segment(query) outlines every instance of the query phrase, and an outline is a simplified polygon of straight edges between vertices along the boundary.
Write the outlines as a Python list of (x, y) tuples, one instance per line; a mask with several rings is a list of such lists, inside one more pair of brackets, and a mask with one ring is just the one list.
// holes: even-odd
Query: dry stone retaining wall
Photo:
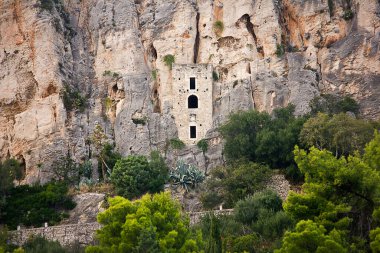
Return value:
[[(69, 245), (77, 242), (82, 245), (89, 245), (94, 243), (95, 231), (101, 228), (100, 224), (96, 222), (91, 223), (82, 223), (66, 225), (55, 226), (39, 228), (25, 229), (10, 232), (10, 241), (14, 244), (18, 245), (22, 245), (32, 236), (38, 235), (43, 237), (49, 240), (58, 241), (62, 245)], [(211, 212), (192, 212), (188, 213), (190, 218), (190, 225), (193, 225), (199, 222), (201, 218)], [(223, 210), (214, 210), (215, 215), (228, 215), (233, 213), (233, 209), (227, 209)]]
[(58, 241), (62, 245), (69, 245), (77, 242), (83, 245), (89, 245), (93, 243), (94, 239), (95, 231), (101, 227), (100, 223), (94, 222), (92, 223), (82, 223), (66, 225), (55, 226), (39, 228), (25, 229), (10, 232), (10, 238), (11, 242), (17, 245), (23, 245), (27, 240), (29, 238), (34, 235), (34, 236), (38, 235), (43, 237), (49, 240)]

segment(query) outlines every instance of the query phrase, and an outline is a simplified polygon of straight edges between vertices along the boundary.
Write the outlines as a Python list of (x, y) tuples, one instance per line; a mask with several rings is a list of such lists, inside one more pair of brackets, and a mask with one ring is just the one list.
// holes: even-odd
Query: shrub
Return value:
[(243, 200), (238, 201), (235, 206), (235, 219), (243, 224), (250, 225), (258, 220), (261, 213), (269, 210), (275, 212), (282, 211), (282, 201), (280, 197), (274, 192), (270, 190), (263, 190), (265, 191), (255, 193), (254, 195), (247, 197)]
[(153, 80), (157, 80), (157, 72), (159, 72), (155, 69), (154, 71), (153, 69), (151, 73)]
[(6, 205), (4, 209), (4, 212), (0, 218), (0, 223), (7, 224), (11, 229), (15, 229), (20, 224), (27, 226), (33, 226), (40, 227), (45, 221), (52, 225), (56, 224), (63, 219), (64, 212), (75, 207), (75, 204), (67, 194), (68, 186), (61, 182), (53, 182), (55, 183), (50, 183), (43, 186), (31, 186), (25, 185), (16, 187), (10, 190), (6, 200)]
[(250, 235), (246, 235), (240, 236), (233, 240), (232, 247), (232, 251), (230, 252), (241, 252), (254, 253), (256, 252), (255, 249), (257, 246), (259, 242), (259, 238), (254, 234), (248, 234)]
[(97, 233), (97, 237), (99, 241), (99, 246), (88, 246), (85, 253), (102, 252), (182, 252), (200, 252), (201, 241), (190, 233), (189, 228), (189, 219), (182, 211), (179, 203), (171, 199), (170, 193), (162, 193), (153, 195), (146, 194), (140, 200), (130, 201), (121, 197), (109, 198), (110, 207), (106, 211), (98, 215), (98, 220), (103, 226)]
[(294, 115), (294, 106), (290, 105), (288, 107), (274, 110), (272, 116), (265, 112), (250, 111), (244, 112), (240, 112), (230, 115), (229, 121), (220, 127), (220, 131), (225, 140), (224, 150), (227, 160), (230, 162), (238, 161), (240, 159), (261, 163), (265, 163), (273, 168), (285, 168), (294, 163), (292, 151), (295, 145), (299, 143), (299, 134), (302, 128), (305, 118), (301, 117), (296, 118)]
[(116, 72), (113, 72), (109, 70), (106, 70), (103, 72), (103, 76), (108, 76), (113, 78), (117, 78), (116, 79), (120, 77), (120, 74)]
[(347, 11), (346, 9), (343, 15), (343, 18), (347, 21), (352, 19), (354, 16), (354, 14), (352, 10), (351, 9), (347, 9)]
[(206, 190), (202, 193), (201, 198), (202, 203), (205, 208), (211, 209), (222, 203), (224, 207), (230, 208), (233, 207), (236, 202), (250, 195), (263, 188), (269, 178), (271, 173), (268, 167), (264, 165), (253, 163), (237, 163), (224, 167), (219, 167), (212, 170), (210, 178), (206, 182)]
[(205, 178), (204, 173), (199, 170), (194, 166), (192, 165), (186, 164), (182, 161), (178, 161), (177, 164), (176, 168), (171, 171), (170, 174), (170, 179), (173, 183), (173, 185), (178, 185), (182, 187), (187, 191), (191, 188), (195, 188), (199, 183), (203, 182), (204, 178)]
[(61, 246), (59, 242), (55, 241), (50, 241), (44, 238), (39, 236), (34, 236), (36, 237), (31, 237), (24, 245), (23, 247), (27, 253), (66, 253), (66, 250)]
[(23, 172), (22, 168), (17, 160), (13, 159), (8, 159), (3, 162), (0, 161), (0, 215), (1, 213), (1, 203), (3, 199), (3, 198), (6, 194), (13, 186), (13, 181), (16, 180), (20, 181), (24, 175), (23, 176)]
[(63, 100), (64, 105), (67, 111), (78, 110), (83, 113), (87, 105), (87, 101), (85, 97), (81, 95), (79, 91), (77, 90), (72, 89), (69, 85), (65, 85), (63, 91), (61, 92), (61, 96)]
[(219, 80), (219, 76), (217, 72), (215, 70), (214, 72), (213, 70), (212, 75), (214, 81), (218, 81)]
[(197, 147), (201, 150), (202, 150), (203, 153), (207, 152), (208, 148), (208, 141), (205, 139), (200, 140), (197, 144)]
[(147, 119), (147, 117), (142, 117), (140, 118), (132, 118), (133, 123), (137, 125), (146, 125)]
[(375, 128), (372, 123), (364, 120), (354, 118), (344, 113), (337, 114), (333, 116), (329, 116), (320, 112), (317, 116), (311, 118), (307, 121), (305, 123), (300, 134), (300, 141), (307, 147), (315, 146), (319, 149), (327, 149), (334, 153), (336, 157), (344, 155), (345, 156), (352, 154), (356, 151), (362, 152), (366, 144), (372, 139)]
[(117, 161), (114, 167), (110, 178), (115, 187), (116, 193), (130, 199), (138, 197), (147, 192), (154, 193), (163, 190), (163, 187), (168, 176), (167, 168), (162, 161), (158, 162), (158, 157), (152, 153), (151, 157), (152, 161), (148, 162), (147, 158), (143, 156), (128, 156), (127, 158), (123, 158)]
[(54, 9), (55, 3), (59, 1), (56, 0), (40, 0), (40, 6), (42, 10), (46, 10), (50, 12)]
[(167, 67), (169, 67), (170, 70), (172, 70), (172, 66), (175, 61), (175, 59), (174, 55), (168, 54), (169, 55), (165, 55), (163, 59), (164, 62)]
[(359, 105), (355, 100), (348, 96), (346, 96), (342, 97), (331, 94), (322, 94), (322, 95), (314, 98), (310, 101), (309, 105), (311, 109), (311, 114), (315, 116), (318, 112), (322, 112), (330, 115), (333, 114), (337, 114), (343, 112), (351, 112), (355, 114), (359, 114)]
[(276, 53), (275, 51), (276, 56), (280, 58), (281, 57), (285, 54), (285, 46), (282, 44), (277, 44), (276, 48), (277, 46)]
[(183, 149), (185, 147), (185, 143), (181, 140), (177, 138), (172, 138), (174, 139), (170, 139), (169, 142), (170, 146), (174, 149), (178, 149), (176, 150)]
[(235, 206), (235, 220), (251, 228), (256, 233), (266, 239), (272, 240), (277, 238), (281, 238), (285, 230), (292, 226), (292, 221), (284, 212), (282, 208), (282, 200), (276, 193), (270, 190), (264, 190), (264, 191), (256, 193), (254, 195), (246, 197), (244, 200), (240, 200)]
[(108, 97), (107, 98), (106, 97), (104, 101), (105, 107), (107, 111), (111, 109), (113, 105), (112, 99)]
[(215, 34), (219, 36), (223, 33), (224, 29), (224, 25), (222, 21), (218, 20), (214, 23), (214, 25), (213, 26)]

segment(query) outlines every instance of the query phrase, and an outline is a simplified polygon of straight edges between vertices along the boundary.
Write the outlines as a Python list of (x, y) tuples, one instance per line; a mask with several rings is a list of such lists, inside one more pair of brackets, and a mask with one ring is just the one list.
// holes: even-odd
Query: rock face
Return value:
[(84, 194), (75, 195), (73, 200), (76, 204), (75, 208), (69, 212), (69, 218), (60, 223), (65, 224), (91, 223), (97, 221), (97, 214), (105, 210), (102, 206), (105, 199), (105, 194), (91, 193), (82, 193)]
[[(308, 102), (319, 93), (334, 93), (353, 96), (360, 103), (362, 115), (369, 118), (380, 118), (380, 63), (379, 59), (380, 23), (380, 3), (376, 0), (188, 0), (63, 0), (61, 5), (49, 0), (0, 0), (0, 158), (16, 157), (24, 164), (26, 172), (25, 182), (47, 181), (51, 176), (50, 165), (57, 157), (72, 153), (79, 162), (91, 158), (93, 148), (87, 141), (96, 124), (100, 125), (122, 154), (147, 154), (156, 148), (173, 161), (179, 157), (193, 162), (206, 169), (222, 163), (221, 139), (215, 130), (233, 111), (251, 109), (271, 111), (275, 108), (294, 103), (297, 115), (308, 112)], [(164, 61), (165, 55), (173, 55), (177, 64), (210, 64), (216, 73), (212, 86), (212, 127), (205, 136), (211, 148), (204, 154), (194, 146), (181, 151), (171, 150), (167, 141), (179, 135), (173, 114), (173, 73)], [(64, 95), (68, 88), (86, 99), (84, 111), (78, 109), (78, 96), (74, 96), (68, 105)]]

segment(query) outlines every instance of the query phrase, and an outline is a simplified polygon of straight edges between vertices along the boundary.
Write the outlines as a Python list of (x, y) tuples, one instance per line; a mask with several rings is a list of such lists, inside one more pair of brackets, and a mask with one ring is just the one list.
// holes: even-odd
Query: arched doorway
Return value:
[(193, 95), (192, 95), (188, 97), (188, 108), (198, 108), (198, 100), (197, 96)]

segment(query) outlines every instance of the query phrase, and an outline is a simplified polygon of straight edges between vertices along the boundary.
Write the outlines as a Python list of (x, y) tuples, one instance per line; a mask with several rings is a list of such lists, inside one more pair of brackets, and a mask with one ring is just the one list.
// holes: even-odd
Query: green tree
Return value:
[[(101, 165), (102, 177), (105, 180), (107, 180), (107, 175), (111, 174), (112, 168), (110, 165), (114, 164), (116, 158), (120, 157), (117, 153), (113, 154), (112, 149), (112, 145), (108, 143), (108, 139), (102, 127), (98, 124), (97, 124), (91, 136), (90, 137), (90, 141), (93, 145), (96, 151), (96, 154), (98, 158)], [(110, 164), (107, 163), (108, 160)]]
[(246, 112), (239, 112), (230, 116), (229, 121), (220, 128), (221, 133), (226, 141), (224, 148), (226, 158), (230, 161), (234, 161), (242, 159), (266, 164), (273, 168), (285, 168), (293, 164), (293, 156), (292, 151), (294, 147), (298, 142), (298, 137), (305, 119), (301, 117), (297, 118), (293, 115), (294, 111), (294, 106), (290, 104), (287, 108), (275, 109), (272, 116), (265, 112), (250, 111)]
[(337, 253), (343, 253), (347, 252), (343, 245), (343, 240), (340, 234), (335, 229), (328, 234), (324, 227), (310, 220), (305, 221), (300, 221), (297, 225), (294, 232), (286, 232), (283, 240), (283, 244), (280, 250), (275, 250), (275, 253), (312, 253), (316, 252), (321, 253), (328, 253), (332, 252)]
[(211, 173), (211, 177), (206, 182), (206, 187), (201, 196), (201, 200), (204, 207), (211, 209), (222, 203), (225, 208), (233, 207), (237, 201), (262, 189), (267, 181), (271, 174), (269, 168), (265, 165), (253, 163), (237, 163), (229, 166), (215, 168)]
[(54, 182), (42, 186), (38, 185), (35, 186), (23, 185), (10, 189), (6, 198), (6, 204), (0, 217), (0, 224), (7, 224), (10, 229), (15, 229), (18, 225), (22, 224), (26, 226), (33, 226), (40, 227), (45, 221), (52, 225), (56, 224), (66, 216), (66, 211), (75, 207), (75, 204), (67, 193), (68, 192), (68, 188), (66, 184), (62, 182)]
[(107, 168), (106, 175), (110, 175), (112, 173), (112, 169), (115, 165), (117, 161), (121, 159), (122, 157), (119, 153), (114, 150), (115, 147), (111, 144), (106, 142), (102, 147), (102, 148), (99, 156), (101, 160), (102, 158), (104, 162), (99, 163), (101, 168), (101, 170), (102, 172), (105, 166)]
[(208, 239), (205, 250), (206, 253), (222, 253), (222, 241), (220, 227), (220, 220), (215, 217), (214, 213), (210, 213), (210, 225)]
[(153, 154), (150, 162), (148, 162), (147, 158), (143, 156), (128, 156), (127, 158), (123, 158), (117, 161), (115, 165), (110, 178), (115, 187), (116, 192), (121, 195), (130, 199), (138, 197), (147, 192), (153, 193), (161, 191), (168, 177), (168, 173), (166, 165), (157, 154)]
[(330, 115), (342, 113), (351, 112), (355, 114), (359, 114), (359, 106), (357, 102), (353, 99), (351, 97), (347, 96), (342, 97), (331, 94), (323, 94), (320, 96), (318, 96), (311, 100), (309, 104), (311, 109), (311, 115), (315, 115), (318, 113), (324, 113)]
[(330, 116), (320, 113), (319, 113), (314, 117), (309, 119), (304, 125), (301, 131), (300, 140), (308, 147), (315, 146), (320, 149), (327, 149), (335, 154), (336, 158), (342, 155), (348, 156), (347, 155), (352, 154), (356, 151), (362, 152), (366, 144), (373, 138), (374, 128), (373, 124), (364, 120), (354, 118), (348, 115), (343, 113)]
[(270, 241), (277, 238), (280, 238), (283, 234), (285, 230), (292, 227), (292, 221), (283, 211), (281, 198), (276, 193), (271, 190), (264, 190), (237, 202), (234, 209), (235, 219), (250, 228), (262, 237)]
[[(309, 153), (296, 147), (295, 152), (295, 159), (300, 169), (305, 174), (305, 182), (302, 188), (302, 193), (290, 192), (284, 207), (285, 211), (296, 221), (307, 220), (311, 220), (324, 228), (328, 234), (335, 230), (340, 233), (349, 244), (357, 250), (368, 250), (366, 244), (362, 244), (357, 241), (368, 241), (370, 230), (374, 230), (379, 224), (380, 210), (378, 210), (380, 193), (380, 186), (378, 183), (380, 179), (380, 173), (371, 161), (377, 161), (379, 153), (373, 152), (380, 144), (380, 139), (376, 136), (368, 145), (362, 158), (358, 153), (352, 156), (337, 158), (329, 151), (311, 148)], [(376, 235), (373, 235), (374, 241), (376, 243)]]
[(86, 250), (87, 253), (98, 252), (179, 252), (199, 252), (201, 244), (191, 233), (189, 229), (189, 219), (182, 212), (179, 203), (171, 199), (170, 193), (161, 193), (153, 195), (147, 194), (140, 199), (133, 201), (121, 197), (109, 198), (110, 207), (104, 212), (98, 215), (98, 220), (103, 226), (97, 233), (97, 237), (99, 241), (99, 246), (89, 246)]
[(52, 169), (53, 174), (56, 180), (60, 181), (64, 181), (65, 183), (70, 184), (76, 185), (79, 184), (80, 176), (80, 172), (79, 167), (71, 157), (69, 151), (66, 157), (62, 157), (53, 162), (51, 167)]

